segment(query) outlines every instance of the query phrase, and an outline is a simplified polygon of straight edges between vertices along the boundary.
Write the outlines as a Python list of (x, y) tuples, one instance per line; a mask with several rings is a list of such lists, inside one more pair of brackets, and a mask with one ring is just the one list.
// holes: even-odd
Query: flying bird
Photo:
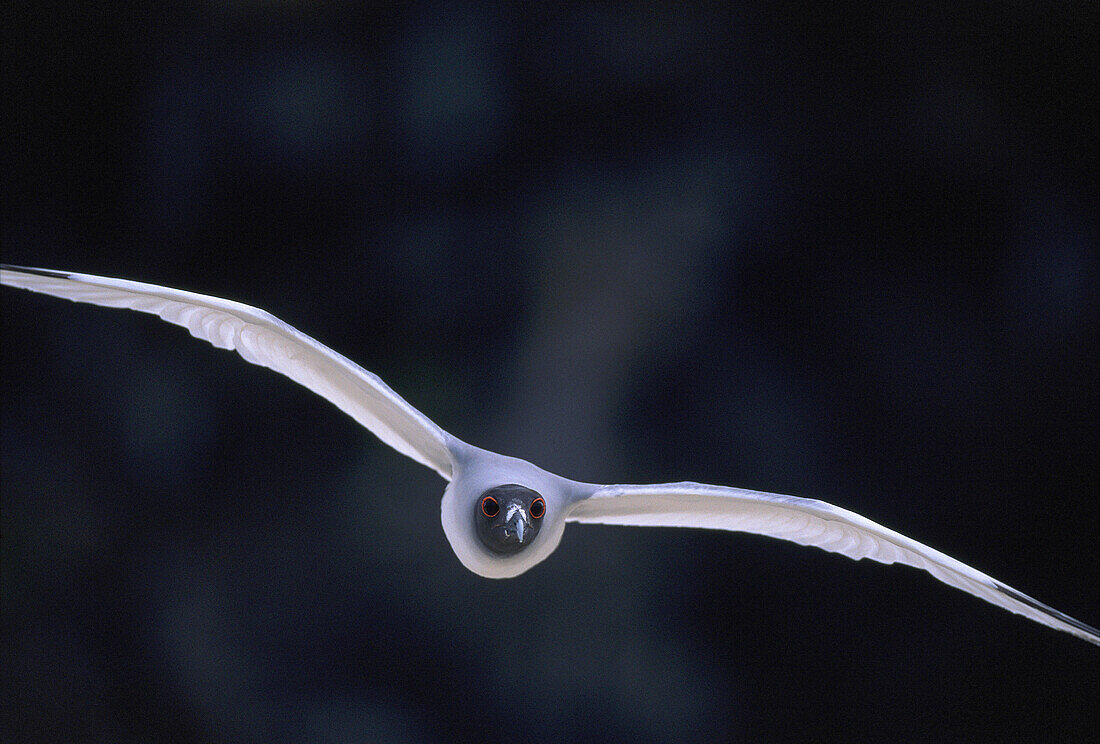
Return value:
[(603, 485), (573, 481), (553, 474), (521, 459), (505, 456), (470, 445), (440, 428), (372, 373), (262, 310), (230, 300), (139, 282), (84, 274), (4, 265), (0, 269), (1, 283), (71, 300), (150, 313), (189, 330), (192, 335), (221, 348), (235, 350), (247, 361), (279, 372), (331, 402), (396, 450), (435, 471), (448, 482), (441, 499), (442, 526), (460, 562), (479, 576), (498, 579), (516, 577), (547, 558), (559, 544), (567, 522), (641, 526), (697, 527), (767, 535), (859, 559), (904, 564), (925, 570), (944, 583), (1040, 623), (1100, 646), (1100, 631), (1046, 605), (938, 551), (850, 511), (813, 499), (690, 482), (649, 485)]

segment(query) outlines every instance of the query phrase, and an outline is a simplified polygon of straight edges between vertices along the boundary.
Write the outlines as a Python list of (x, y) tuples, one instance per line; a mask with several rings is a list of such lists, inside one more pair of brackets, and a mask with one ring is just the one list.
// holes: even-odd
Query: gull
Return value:
[(270, 368), (325, 398), (397, 451), (434, 470), (447, 481), (441, 504), (442, 527), (460, 563), (480, 576), (498, 579), (516, 577), (546, 559), (559, 545), (566, 523), (708, 528), (765, 535), (859, 559), (866, 558), (886, 564), (898, 563), (924, 570), (942, 582), (1042, 624), (1100, 645), (1098, 630), (1040, 602), (943, 553), (845, 509), (814, 499), (691, 482), (644, 485), (603, 485), (574, 481), (552, 474), (524, 460), (481, 449), (446, 432), (393, 391), (379, 377), (264, 311), (238, 302), (146, 283), (78, 273), (0, 265), (0, 283), (76, 301), (149, 313), (187, 329), (194, 336), (223, 349), (235, 350), (248, 362)]

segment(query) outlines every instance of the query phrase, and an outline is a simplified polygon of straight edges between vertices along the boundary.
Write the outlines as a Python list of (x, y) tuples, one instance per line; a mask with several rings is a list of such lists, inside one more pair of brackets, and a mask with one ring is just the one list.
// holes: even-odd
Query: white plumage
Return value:
[(401, 398), (378, 377), (263, 310), (229, 300), (144, 283), (82, 274), (5, 267), (0, 275), (4, 284), (76, 301), (149, 313), (187, 329), (192, 335), (222, 349), (235, 350), (247, 361), (279, 372), (336, 405), (394, 449), (450, 478), (451, 466), (446, 433)]
[[(941, 581), (1015, 613), (1100, 645), (1100, 631), (1045, 605), (940, 552), (852, 512), (816, 500), (727, 487), (691, 483), (604, 486), (573, 481), (553, 475), (525, 461), (482, 450), (449, 435), (396, 394), (381, 379), (266, 312), (240, 303), (144, 283), (81, 274), (4, 266), (0, 271), (0, 281), (5, 284), (77, 301), (155, 314), (220, 348), (235, 349), (246, 361), (273, 369), (332, 402), (394, 449), (429, 467), (449, 481), (442, 500), (442, 519), (445, 533), (460, 561), (477, 574), (493, 578), (515, 577), (545, 559), (558, 545), (566, 522), (640, 526), (697, 527), (767, 535), (860, 559), (909, 565), (927, 571)], [(473, 515), (481, 493), (501, 484), (518, 484), (537, 492), (546, 500), (541, 530), (526, 549), (505, 556), (488, 549), (475, 537)]]

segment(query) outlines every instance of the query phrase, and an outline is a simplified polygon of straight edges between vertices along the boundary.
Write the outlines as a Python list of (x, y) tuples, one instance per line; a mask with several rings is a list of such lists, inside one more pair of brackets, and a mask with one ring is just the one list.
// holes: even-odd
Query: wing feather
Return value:
[(187, 329), (191, 335), (222, 349), (236, 350), (246, 361), (272, 369), (324, 397), (399, 452), (431, 468), (450, 481), (452, 474), (451, 446), (457, 441), (399, 396), (377, 376), (264, 311), (238, 302), (155, 285), (90, 275), (4, 265), (0, 270), (0, 283), (76, 301), (149, 313)]
[(741, 489), (685, 482), (655, 485), (618, 485), (599, 488), (590, 497), (574, 504), (566, 521), (618, 525), (692, 527), (730, 530), (770, 536), (860, 559), (866, 558), (887, 564), (899, 563), (923, 569), (941, 581), (1002, 608), (1100, 645), (1100, 631), (1037, 601), (947, 555), (852, 512), (818, 500)]

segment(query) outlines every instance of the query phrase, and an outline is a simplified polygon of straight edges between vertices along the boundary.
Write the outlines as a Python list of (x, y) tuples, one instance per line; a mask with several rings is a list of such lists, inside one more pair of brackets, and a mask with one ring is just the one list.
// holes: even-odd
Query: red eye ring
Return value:
[(491, 496), (485, 496), (481, 502), (481, 512), (488, 518), (494, 518), (499, 512), (499, 505), (496, 499)]
[(544, 499), (542, 497), (538, 497), (533, 500), (529, 509), (529, 512), (532, 517), (536, 519), (540, 519), (544, 516), (546, 508)]

